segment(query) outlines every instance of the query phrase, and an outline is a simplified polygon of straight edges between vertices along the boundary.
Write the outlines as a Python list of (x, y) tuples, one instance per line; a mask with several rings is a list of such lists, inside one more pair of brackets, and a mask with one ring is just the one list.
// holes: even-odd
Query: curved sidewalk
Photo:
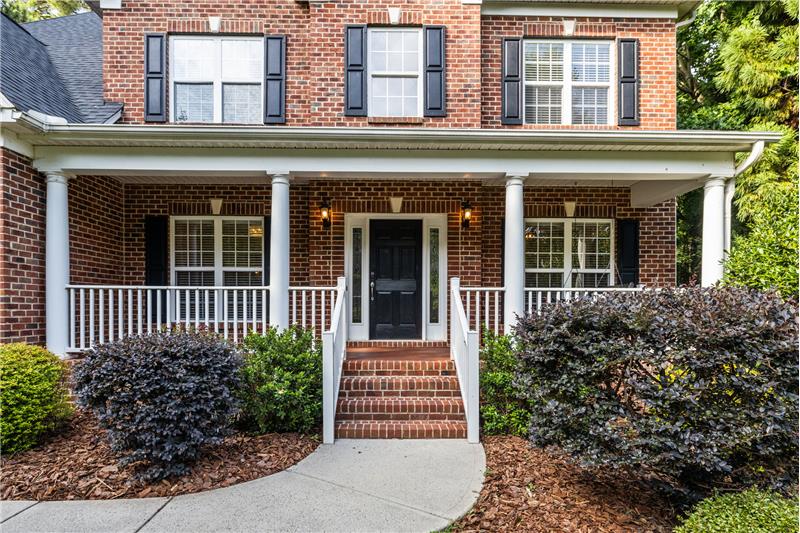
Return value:
[(483, 482), (485, 458), (482, 446), (461, 440), (339, 440), (333, 445), (322, 445), (306, 459), (283, 472), (230, 487), (170, 498), (43, 502), (0, 502), (2, 533), (23, 532), (198, 532), (303, 531), (368, 532), (431, 531), (443, 528), (469, 510), (477, 498)]

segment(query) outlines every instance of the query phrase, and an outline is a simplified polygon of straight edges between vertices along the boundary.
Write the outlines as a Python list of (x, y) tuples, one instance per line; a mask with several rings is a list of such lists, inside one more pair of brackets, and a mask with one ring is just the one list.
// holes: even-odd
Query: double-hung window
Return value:
[[(262, 218), (238, 217), (173, 217), (171, 246), (174, 284), (178, 286), (211, 286), (244, 287), (260, 286), (264, 284), (264, 223)], [(195, 293), (190, 291), (187, 295), (181, 295), (181, 303), (194, 317), (195, 309)], [(210, 295), (209, 313), (219, 312), (213, 291)], [(228, 316), (233, 318), (233, 298), (228, 300)], [(195, 310), (205, 319), (205, 301)], [(242, 300), (236, 300), (240, 317), (243, 304)], [(260, 304), (254, 307), (260, 311)], [(204, 297), (204, 291), (199, 297)]]
[(369, 103), (368, 108), (370, 116), (381, 117), (421, 117), (423, 104), (421, 95), (422, 47), (422, 33), (421, 29), (401, 28), (369, 28), (368, 33), (369, 74), (368, 87)]
[(613, 87), (611, 81), (613, 70), (613, 47), (610, 41), (526, 40), (523, 45), (524, 109), (525, 124), (610, 125), (613, 119)]
[(262, 106), (263, 98), (263, 39), (244, 37), (217, 37), (175, 36), (170, 39), (171, 93), (174, 122), (207, 123), (232, 123), (247, 124), (263, 122)]
[(579, 220), (567, 219), (526, 220), (525, 241), (525, 253), (526, 287), (573, 287), (607, 287), (614, 285), (613, 240), (613, 221), (605, 219)]

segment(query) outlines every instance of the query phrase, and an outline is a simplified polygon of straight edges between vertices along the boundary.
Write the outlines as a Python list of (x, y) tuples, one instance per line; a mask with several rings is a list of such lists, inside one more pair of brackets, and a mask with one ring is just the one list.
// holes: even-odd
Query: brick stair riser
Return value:
[(447, 376), (451, 377), (456, 375), (455, 367), (452, 361), (417, 362), (413, 361), (409, 362), (375, 361), (346, 361), (343, 370), (343, 375), (345, 376)]
[(466, 423), (440, 422), (426, 423), (422, 422), (401, 424), (369, 422), (339, 422), (336, 428), (336, 438), (366, 439), (371, 438), (392, 439), (390, 438), (409, 439), (438, 438), (466, 438)]
[(366, 421), (464, 421), (464, 414), (430, 413), (341, 413), (337, 415), (337, 420)]
[(401, 371), (393, 370), (379, 370), (362, 369), (358, 370), (344, 370), (343, 377), (357, 377), (361, 376), (368, 377), (374, 376), (393, 377), (408, 376), (412, 377), (417, 376), (426, 377), (430, 376), (437, 377), (450, 377), (455, 376), (455, 370), (405, 370)]
[(416, 376), (404, 377), (386, 376), (388, 377), (345, 377), (341, 380), (340, 391), (429, 391), (433, 392), (440, 391), (459, 391), (458, 379), (454, 377)]
[(456, 390), (357, 390), (352, 390), (348, 391), (340, 391), (339, 399), (374, 398), (461, 398), (460, 391)]
[(336, 411), (341, 414), (356, 414), (360, 413), (373, 414), (443, 414), (464, 416), (463, 402), (459, 399), (442, 399), (438, 400), (426, 399), (411, 399), (407, 400), (395, 399), (386, 400), (380, 399), (361, 399), (339, 400)]

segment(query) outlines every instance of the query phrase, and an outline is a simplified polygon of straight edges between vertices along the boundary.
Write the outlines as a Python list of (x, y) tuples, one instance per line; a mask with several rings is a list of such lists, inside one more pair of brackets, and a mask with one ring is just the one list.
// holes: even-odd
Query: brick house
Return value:
[[(507, 332), (515, 316), (546, 310), (547, 303), (585, 294), (675, 285), (675, 196), (704, 186), (702, 284), (718, 282), (729, 236), (731, 200), (737, 175), (779, 137), (769, 133), (676, 130), (676, 27), (690, 22), (696, 2), (683, 0), (595, 1), (402, 0), (321, 2), (316, 0), (196, 2), (133, 0), (98, 0), (88, 13), (18, 26), (3, 16), (0, 46), (0, 143), (2, 154), (0, 217), (0, 339), (44, 344), (60, 355), (75, 354), (97, 343), (177, 324), (208, 327), (237, 342), (249, 329), (298, 324), (313, 327), (322, 335), (325, 366), (325, 439), (341, 436), (465, 436), (477, 440), (477, 346), (481, 327)], [(420, 382), (409, 385), (393, 374), (376, 385), (376, 376), (398, 371)], [(414, 387), (432, 389), (432, 394), (409, 394)], [(429, 359), (439, 349), (453, 359)], [(378, 408), (365, 405), (365, 398), (380, 399)]]

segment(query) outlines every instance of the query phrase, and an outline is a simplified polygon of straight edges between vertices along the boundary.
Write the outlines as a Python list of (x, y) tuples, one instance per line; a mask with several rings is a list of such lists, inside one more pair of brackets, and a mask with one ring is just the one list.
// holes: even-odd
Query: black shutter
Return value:
[(366, 69), (367, 59), (367, 27), (363, 25), (346, 27), (345, 46), (345, 116), (367, 116), (367, 73)]
[(286, 123), (285, 102), (286, 76), (286, 37), (281, 35), (266, 36), (264, 45), (265, 51), (265, 82), (264, 123)]
[(501, 124), (518, 125), (523, 123), (522, 110), (522, 77), (521, 38), (504, 38), (502, 42), (502, 82), (501, 101), (502, 111)]
[(635, 220), (619, 220), (619, 247), (618, 268), (621, 285), (637, 285), (639, 281), (639, 221)]
[(639, 39), (618, 39), (619, 74), (619, 126), (636, 126), (640, 125), (639, 108)]
[(445, 26), (424, 26), (424, 116), (431, 117), (439, 117), (446, 116), (446, 80), (445, 39)]
[[(144, 222), (145, 242), (145, 286), (165, 286), (169, 284), (168, 275), (168, 216), (145, 216)], [(166, 291), (162, 291), (161, 302), (162, 316), (158, 316), (158, 306), (154, 304), (151, 310), (151, 320), (162, 323), (166, 320)]]
[(145, 113), (144, 120), (148, 122), (166, 122), (166, 34), (146, 34), (145, 39)]

